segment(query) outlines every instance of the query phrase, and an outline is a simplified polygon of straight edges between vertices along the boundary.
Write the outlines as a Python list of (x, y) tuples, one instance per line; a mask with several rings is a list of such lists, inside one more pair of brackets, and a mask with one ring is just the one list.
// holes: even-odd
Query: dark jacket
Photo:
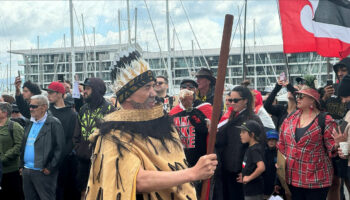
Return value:
[[(274, 116), (278, 119), (277, 122), (276, 130), (278, 131), (284, 120), (288, 115), (287, 109), (288, 107), (287, 106), (276, 104), (278, 105), (272, 105), (278, 93), (282, 88), (282, 86), (276, 83), (275, 87), (266, 100), (264, 104), (264, 107), (268, 113)], [(287, 90), (292, 93), (296, 92), (297, 90), (290, 84), (287, 85)]]
[[(34, 145), (35, 158), (34, 163), (34, 167), (44, 169), (42, 168), (47, 168), (51, 172), (57, 170), (62, 159), (63, 150), (64, 146), (64, 131), (62, 125), (58, 119), (49, 114), (36, 139)], [(33, 122), (29, 122), (25, 129), (24, 136), (22, 143), (21, 153), (20, 160), (20, 167), (23, 168), (24, 166), (24, 152), (28, 136), (32, 126)]]
[(276, 181), (276, 169), (275, 165), (277, 161), (277, 149), (275, 148), (272, 149), (267, 146), (265, 148), (265, 172), (263, 173), (264, 183), (264, 194), (266, 195), (270, 195), (272, 194), (274, 190), (274, 186)]
[(15, 97), (16, 103), (18, 107), (21, 114), (28, 119), (30, 119), (31, 115), (30, 116), (30, 111), (28, 102), (23, 98), (22, 94), (18, 95), (20, 96), (15, 95)]
[[(331, 118), (337, 119), (341, 119), (346, 115), (347, 111), (350, 107), (350, 103), (342, 103), (342, 102), (341, 98), (337, 96), (338, 88), (339, 84), (337, 83), (332, 85), (334, 86), (335, 91), (335, 97), (332, 96), (325, 101), (323, 101), (322, 97), (320, 100), (321, 107), (333, 117)], [(350, 58), (346, 58), (342, 60), (337, 64), (333, 66), (333, 69), (337, 77), (338, 81), (340, 81), (340, 80), (337, 74), (339, 69), (339, 66), (342, 65), (346, 66), (348, 73), (350, 73)]]
[(246, 110), (242, 112), (242, 113), (230, 120), (223, 126), (219, 130), (217, 136), (217, 140), (216, 145), (217, 153), (221, 155), (222, 161), (221, 159), (223, 169), (227, 171), (237, 173), (241, 172), (243, 159), (245, 152), (249, 144), (242, 144), (240, 137), (241, 130), (236, 126), (240, 126), (244, 122), (249, 119), (257, 121), (261, 126), (261, 133), (265, 133), (263, 129), (263, 125), (260, 119), (257, 115), (253, 114), (251, 118), (248, 117), (248, 111)]
[(91, 108), (89, 104), (85, 104), (81, 108), (79, 113), (75, 131), (73, 139), (74, 147), (76, 154), (79, 159), (88, 160), (90, 159), (92, 151), (89, 146), (90, 143), (88, 139), (91, 134), (96, 130), (98, 125), (102, 120), (105, 115), (115, 111), (115, 109), (109, 102), (105, 101), (99, 106), (95, 109)]
[(55, 105), (51, 105), (49, 110), (53, 116), (60, 120), (64, 130), (65, 139), (64, 156), (72, 152), (73, 148), (73, 137), (76, 125), (77, 117), (77, 113), (73, 111), (71, 107), (67, 106), (63, 108), (58, 109), (53, 106)]

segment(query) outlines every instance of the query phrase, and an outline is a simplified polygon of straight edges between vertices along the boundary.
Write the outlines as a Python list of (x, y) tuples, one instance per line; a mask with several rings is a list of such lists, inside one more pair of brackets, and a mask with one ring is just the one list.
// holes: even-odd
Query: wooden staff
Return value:
[[(218, 66), (217, 77), (215, 88), (214, 99), (213, 109), (211, 118), (211, 122), (209, 130), (209, 136), (207, 150), (207, 154), (211, 154), (214, 153), (215, 144), (216, 140), (217, 128), (220, 116), (221, 111), (223, 94), (225, 81), (226, 72), (228, 59), (230, 48), (230, 43), (232, 30), (233, 20), (233, 16), (228, 14), (225, 16), (225, 20), (223, 33), (220, 54)], [(205, 200), (206, 199), (209, 180), (205, 180), (202, 187), (201, 200)]]

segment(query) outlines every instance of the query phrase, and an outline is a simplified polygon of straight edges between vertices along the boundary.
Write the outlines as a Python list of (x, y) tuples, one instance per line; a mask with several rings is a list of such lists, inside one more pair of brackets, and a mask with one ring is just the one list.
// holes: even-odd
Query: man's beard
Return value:
[(147, 98), (145, 102), (141, 103), (138, 103), (132, 100), (132, 101), (129, 102), (132, 104), (132, 105), (134, 109), (149, 109), (153, 107), (149, 105), (149, 103), (154, 102), (155, 102), (155, 97), (150, 97), (148, 98)]
[(91, 103), (92, 99), (92, 95), (91, 94), (87, 96), (86, 97), (84, 93), (84, 98), (85, 102), (90, 103)]

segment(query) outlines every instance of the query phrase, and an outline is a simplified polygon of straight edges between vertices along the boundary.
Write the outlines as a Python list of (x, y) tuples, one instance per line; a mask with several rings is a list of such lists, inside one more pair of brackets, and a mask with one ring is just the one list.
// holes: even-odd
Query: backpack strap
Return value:
[(14, 122), (11, 120), (9, 120), (8, 124), (8, 128), (11, 138), (14, 144), (14, 137), (13, 133), (14, 129), (13, 131), (13, 126)]
[(319, 125), (321, 128), (321, 133), (323, 137), (325, 129), (325, 124), (326, 116), (329, 114), (326, 112), (321, 112), (318, 116), (318, 121)]

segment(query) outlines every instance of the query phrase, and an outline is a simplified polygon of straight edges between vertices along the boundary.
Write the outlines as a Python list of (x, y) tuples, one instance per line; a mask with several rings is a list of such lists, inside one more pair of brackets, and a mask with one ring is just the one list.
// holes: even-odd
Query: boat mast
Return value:
[(95, 33), (96, 35), (95, 31), (95, 27), (93, 27), (93, 36), (94, 42), (93, 40), (94, 44), (93, 53), (94, 53), (93, 58), (94, 56), (94, 77), (98, 77), (96, 75), (97, 70), (96, 67), (96, 44)]
[(73, 24), (74, 26), (73, 21), (73, 5), (72, 0), (69, 0), (70, 4), (69, 2), (70, 14), (70, 25), (71, 41), (71, 66), (72, 78), (71, 76), (72, 80), (72, 83), (74, 83), (75, 79), (75, 57), (74, 40), (74, 29)]
[(243, 81), (247, 80), (246, 79), (247, 73), (246, 58), (245, 52), (246, 44), (246, 23), (247, 7), (247, 0), (245, 0), (245, 11), (244, 24), (243, 43)]
[(128, 43), (130, 46), (131, 42), (131, 34), (130, 19), (130, 15), (129, 4), (129, 0), (127, 0), (127, 13), (128, 27)]
[(136, 49), (137, 35), (137, 8), (135, 8), (135, 32), (134, 39), (135, 47)]
[(86, 77), (87, 79), (87, 72), (86, 74), (87, 68), (87, 56), (86, 45), (85, 34), (85, 30), (84, 19), (83, 14), (81, 14), (82, 22), (82, 27), (83, 31), (82, 29), (83, 39), (84, 47), (83, 66), (83, 77), (84, 81)]
[(173, 82), (171, 66), (171, 59), (170, 54), (171, 50), (170, 41), (170, 37), (169, 20), (169, 2), (170, 1), (166, 0), (166, 14), (167, 32), (167, 43), (168, 47), (167, 64), (167, 71), (168, 77), (169, 83), (168, 81), (169, 89), (169, 93), (172, 95), (174, 93), (173, 88)]
[(121, 53), (121, 18), (120, 11), (118, 8), (118, 24), (119, 38), (119, 53)]
[(10, 40), (10, 93), (12, 90), (12, 89), (11, 85), (12, 87), (11, 82), (12, 73), (11, 75), (12, 67), (12, 63), (11, 60), (12, 62), (12, 57), (11, 56), (12, 56), (11, 52), (12, 46), (11, 48), (12, 44), (12, 40)]
[(257, 90), (257, 78), (256, 63), (256, 47), (255, 32), (255, 20), (254, 18), (253, 22), (254, 42), (254, 89)]

